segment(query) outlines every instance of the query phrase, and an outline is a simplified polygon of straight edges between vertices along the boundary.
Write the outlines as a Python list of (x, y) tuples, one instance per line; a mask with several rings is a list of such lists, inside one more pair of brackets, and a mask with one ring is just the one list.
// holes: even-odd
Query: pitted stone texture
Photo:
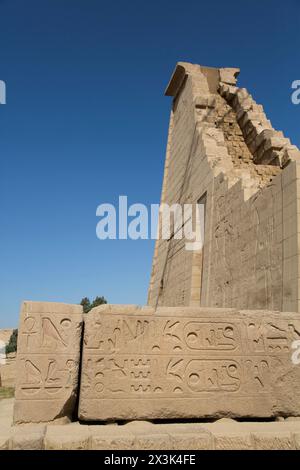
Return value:
[[(149, 419), (211, 418), (226, 416), (248, 418), (300, 415), (300, 367), (292, 363), (292, 342), (300, 337), (300, 320), (298, 314), (260, 311), (238, 311), (233, 309), (175, 308), (160, 307), (152, 315), (143, 314), (142, 310), (124, 314), (115, 313), (112, 305), (109, 313), (92, 311), (85, 317), (85, 326), (79, 410), (79, 418), (83, 421), (98, 421)], [(242, 445), (248, 446), (248, 437)]]
[(9, 450), (9, 442), (12, 431), (13, 407), (14, 399), (2, 399), (0, 402), (0, 450)]
[(297, 448), (297, 436), (300, 429), (300, 425), (299, 421), (291, 421), (287, 420), (281, 421), (259, 422), (238, 422), (226, 419), (217, 421), (218, 422), (202, 424), (205, 429), (212, 433), (214, 440), (214, 448), (217, 450), (228, 449), (239, 450), (289, 450)]
[(9, 443), (12, 430), (11, 426), (3, 425), (1, 422), (0, 424), (0, 451), (9, 449)]
[(300, 426), (299, 422), (292, 425), (286, 422), (279, 423), (275, 422), (234, 422), (228, 419), (212, 423), (188, 423), (154, 424), (147, 422), (134, 421), (124, 425), (95, 425), (91, 426), (75, 423), (64, 426), (47, 426), (44, 449), (51, 450), (77, 449), (106, 450), (187, 450), (253, 450), (266, 449), (270, 450), (285, 449), (298, 449), (300, 445), (299, 437), (300, 433)]
[(213, 444), (212, 437), (211, 433), (204, 428), (202, 424), (191, 423), (185, 424), (181, 423), (175, 424), (164, 424), (160, 425), (161, 430), (163, 430), (169, 434), (170, 438), (171, 445), (171, 449), (186, 450), (207, 450), (211, 449)]
[(82, 426), (78, 423), (74, 423), (66, 425), (53, 425), (47, 427), (47, 431), (45, 437), (45, 450), (85, 450), (89, 449), (90, 433), (88, 426)]
[(216, 450), (250, 450), (254, 447), (251, 438), (251, 432), (241, 423), (235, 421), (231, 419), (224, 418), (212, 423), (204, 424), (205, 429), (212, 433), (213, 441), (213, 448)]
[(256, 450), (294, 450), (295, 446), (294, 439), (292, 434), (288, 432), (282, 433), (278, 437), (278, 434), (270, 432), (261, 432), (257, 431), (259, 432), (253, 433), (254, 446)]
[[(113, 424), (91, 425), (75, 423), (63, 425), (18, 425), (11, 428), (13, 400), (0, 400), (0, 449), (33, 449), (62, 450), (70, 449), (79, 450), (91, 449), (122, 450), (128, 449), (133, 450), (145, 449), (170, 450), (189, 449), (193, 450), (202, 449), (216, 450), (221, 449), (227, 450), (236, 449), (300, 449), (300, 420), (288, 419), (283, 421), (257, 422), (239, 422), (231, 419), (223, 418), (217, 421), (208, 423), (201, 422), (157, 424), (146, 421), (133, 421), (123, 425)], [(249, 435), (251, 444), (249, 448)]]
[(235, 85), (237, 81), (237, 76), (239, 75), (240, 69), (238, 68), (220, 68), (219, 71), (220, 78), (220, 82), (227, 83), (225, 84)]
[(297, 432), (293, 435), (295, 444), (296, 450), (300, 450), (300, 429), (299, 432)]
[(107, 426), (90, 426), (91, 440), (91, 450), (104, 450), (108, 449), (111, 450), (118, 449), (127, 450), (131, 450), (135, 449), (135, 434), (128, 429), (123, 426), (105, 425)]
[(12, 428), (10, 441), (9, 442), (9, 450), (44, 450), (44, 437), (46, 429), (46, 425), (39, 425), (23, 424), (25, 425), (16, 426)]
[(135, 449), (139, 450), (140, 449), (149, 450), (153, 449), (162, 450), (166, 450), (171, 448), (171, 441), (167, 428), (160, 425), (155, 425), (147, 421), (132, 421), (121, 427), (128, 431), (135, 436), (133, 445)]
[(82, 327), (82, 306), (48, 302), (24, 302), (22, 308), (18, 339), (16, 398), (14, 410), (14, 424), (47, 422), (66, 417), (71, 418), (76, 403)]
[(94, 450), (112, 449), (143, 450), (168, 450), (172, 449), (176, 450), (187, 449), (199, 450), (210, 449), (212, 444), (211, 434), (200, 425), (186, 424), (153, 424), (145, 422), (135, 421), (122, 426), (100, 425), (94, 426), (90, 426), (91, 440), (91, 448)]

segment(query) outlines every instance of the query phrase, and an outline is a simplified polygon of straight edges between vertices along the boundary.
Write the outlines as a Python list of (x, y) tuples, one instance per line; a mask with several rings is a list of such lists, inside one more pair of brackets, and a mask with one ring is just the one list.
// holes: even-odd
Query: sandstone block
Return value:
[(241, 311), (230, 309), (165, 307), (158, 308), (154, 314), (149, 315), (136, 312), (123, 314), (113, 313), (113, 305), (110, 313), (93, 311), (86, 315), (79, 411), (80, 419), (85, 421), (104, 420), (200, 418), (229, 416), (234, 417), (263, 417), (300, 415), (300, 367), (292, 363), (292, 342), (300, 337), (300, 322), (298, 313), (273, 313), (265, 311)]
[(0, 451), (3, 450), (8, 450), (9, 448), (9, 443), (12, 430), (11, 426), (9, 424), (0, 422)]
[(213, 423), (204, 424), (203, 427), (211, 433), (213, 438), (213, 448), (216, 450), (249, 450), (253, 449), (250, 430), (245, 427), (244, 423), (240, 423), (231, 419), (223, 418)]
[(231, 85), (235, 85), (237, 81), (237, 76), (239, 75), (240, 71), (240, 69), (238, 68), (220, 68), (219, 70), (219, 74), (220, 82), (223, 82)]
[(296, 433), (293, 436), (295, 444), (296, 450), (300, 450), (300, 431)]
[(89, 449), (89, 445), (90, 433), (88, 426), (83, 426), (78, 423), (72, 423), (67, 425), (48, 425), (45, 437), (45, 450), (85, 450)]
[(33, 425), (27, 424), (25, 425), (17, 426), (12, 429), (9, 445), (9, 450), (40, 450), (44, 449), (44, 437), (46, 429), (46, 425)]
[(168, 432), (167, 426), (163, 426), (159, 424), (153, 424), (149, 422), (145, 421), (133, 421), (123, 426), (126, 431), (126, 429), (135, 436), (134, 443), (134, 448), (137, 450), (149, 450), (153, 449), (162, 450), (166, 450), (171, 449), (171, 443), (170, 436)]
[(161, 425), (169, 433), (171, 444), (171, 449), (186, 450), (208, 450), (212, 449), (213, 443), (212, 437), (211, 433), (206, 430), (200, 425), (190, 423), (188, 424), (179, 424)]
[(144, 434), (139, 434), (135, 437), (134, 446), (135, 450), (167, 450), (171, 449), (171, 445), (170, 438), (167, 434), (157, 434), (159, 433), (152, 434), (142, 433)]
[(82, 326), (82, 306), (47, 302), (24, 302), (22, 308), (18, 339), (18, 350), (16, 366), (16, 387), (14, 413), (14, 424), (48, 422), (64, 417), (71, 417), (76, 403)]
[(252, 434), (253, 443), (256, 450), (295, 450), (295, 444), (293, 435), (289, 432), (274, 433), (270, 432), (265, 432), (256, 432)]
[(115, 450), (119, 449), (126, 450), (131, 450), (135, 449), (135, 434), (128, 429), (123, 426), (105, 425), (107, 426), (89, 426), (91, 435), (91, 450)]
[(12, 426), (11, 428), (12, 423), (13, 409), (13, 399), (4, 399), (0, 401), (0, 450), (9, 450), (9, 442), (12, 431)]
[(231, 432), (233, 433), (227, 432), (224, 433), (220, 432), (213, 433), (214, 441), (214, 450), (252, 450), (253, 448), (251, 437), (250, 433), (237, 433)]
[(14, 400), (15, 399), (11, 398), (10, 399), (6, 399), (0, 400), (0, 422), (2, 425), (6, 424), (10, 426), (12, 424), (13, 420), (13, 414)]

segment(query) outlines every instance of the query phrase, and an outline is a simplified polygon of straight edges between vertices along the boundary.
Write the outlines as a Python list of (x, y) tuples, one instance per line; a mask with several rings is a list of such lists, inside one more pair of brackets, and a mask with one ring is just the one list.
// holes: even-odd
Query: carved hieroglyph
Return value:
[(79, 409), (79, 418), (88, 421), (95, 420), (200, 418), (225, 416), (238, 417), (268, 417), (280, 415), (300, 415), (300, 366), (292, 363), (292, 342), (300, 338), (300, 323), (299, 314), (275, 313), (264, 311), (240, 311), (232, 309), (180, 308), (161, 307), (156, 310), (131, 308), (110, 305), (96, 308), (86, 316)]
[(19, 328), (18, 343), (16, 385), (16, 398), (14, 412), (14, 423), (39, 422), (47, 422), (59, 418), (72, 416), (77, 395), (79, 363), (80, 359), (80, 348), (82, 329), (82, 306), (48, 302), (23, 302)]

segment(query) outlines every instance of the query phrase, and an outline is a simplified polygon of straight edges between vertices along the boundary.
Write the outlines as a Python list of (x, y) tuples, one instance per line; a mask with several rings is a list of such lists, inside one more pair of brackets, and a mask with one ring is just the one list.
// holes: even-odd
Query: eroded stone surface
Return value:
[(55, 425), (47, 427), (47, 431), (45, 437), (45, 450), (86, 450), (89, 448), (89, 444), (90, 434), (88, 426), (81, 426), (77, 423), (73, 423), (68, 425)]
[(0, 451), (3, 450), (8, 450), (9, 448), (9, 444), (11, 433), (11, 428), (12, 427), (3, 425), (0, 422)]
[(122, 450), (155, 449), (168, 450), (191, 449), (207, 449), (211, 450), (226, 449), (300, 449), (300, 422), (296, 420), (291, 420), (263, 422), (240, 422), (225, 418), (212, 422), (201, 422), (156, 424), (146, 421), (132, 421), (125, 424), (103, 424), (93, 425), (74, 423), (62, 425), (51, 423), (47, 425), (22, 425), (12, 426), (12, 415), (13, 399), (0, 400), (0, 450), (32, 450), (36, 449), (59, 450), (72, 449), (76, 450), (99, 449), (111, 450), (118, 449)]
[(79, 410), (79, 418), (84, 421), (109, 420), (199, 418), (228, 416), (235, 417), (261, 417), (300, 415), (300, 367), (292, 363), (292, 342), (300, 337), (300, 320), (298, 314), (288, 314), (260, 311), (254, 312), (229, 309), (180, 308), (160, 308), (153, 314), (148, 315), (135, 309), (131, 315), (127, 309), (126, 314), (114, 313), (112, 305), (109, 314), (96, 309), (88, 314), (85, 321), (84, 345)]
[(0, 386), (5, 387), (13, 388), (15, 386), (16, 364), (16, 353), (14, 352), (15, 353), (10, 353), (6, 356), (5, 363), (5, 364), (0, 365)]
[(135, 449), (135, 434), (128, 429), (123, 426), (114, 426), (109, 425), (105, 426), (90, 426), (91, 440), (91, 449), (94, 450), (116, 449), (131, 450)]
[(47, 422), (64, 417), (71, 417), (76, 403), (80, 354), (80, 347), (82, 327), (82, 306), (48, 302), (23, 302), (19, 328), (18, 343), (16, 391), (16, 398), (14, 410), (14, 423), (32, 423)]
[(294, 437), (290, 432), (281, 433), (279, 437), (278, 434), (269, 432), (263, 432), (258, 431), (252, 435), (254, 442), (253, 444), (256, 450), (295, 450), (295, 444)]
[(14, 401), (13, 399), (2, 399), (0, 402), (0, 450), (8, 450), (9, 446), (9, 442), (12, 430), (13, 405)]
[(11, 430), (11, 435), (9, 443), (9, 450), (44, 450), (44, 437), (46, 430), (46, 425), (38, 425), (24, 424), (26, 425), (16, 426)]

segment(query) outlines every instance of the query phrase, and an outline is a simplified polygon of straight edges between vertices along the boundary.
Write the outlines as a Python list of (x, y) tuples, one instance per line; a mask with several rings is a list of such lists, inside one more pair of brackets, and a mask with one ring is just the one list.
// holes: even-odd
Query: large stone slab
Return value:
[(45, 438), (45, 450), (85, 450), (89, 449), (90, 433), (89, 426), (84, 426), (77, 423), (71, 423), (67, 425), (55, 425), (47, 427), (47, 432)]
[(18, 343), (16, 385), (14, 416), (14, 423), (30, 423), (47, 422), (64, 417), (71, 418), (77, 398), (78, 376), (79, 370), (82, 324), (82, 306), (48, 302), (24, 302), (22, 308), (19, 328)]
[(292, 342), (300, 338), (300, 314), (259, 311), (240, 311), (232, 309), (200, 308), (159, 308), (155, 311), (148, 308), (106, 305), (93, 309), (85, 318), (83, 357), (79, 409), (79, 418), (85, 421), (108, 420), (155, 419), (230, 417), (263, 417), (300, 415), (300, 366), (292, 363)]
[(46, 430), (46, 424), (25, 424), (21, 426), (15, 426), (11, 431), (11, 435), (9, 445), (10, 450), (44, 450), (44, 438)]

